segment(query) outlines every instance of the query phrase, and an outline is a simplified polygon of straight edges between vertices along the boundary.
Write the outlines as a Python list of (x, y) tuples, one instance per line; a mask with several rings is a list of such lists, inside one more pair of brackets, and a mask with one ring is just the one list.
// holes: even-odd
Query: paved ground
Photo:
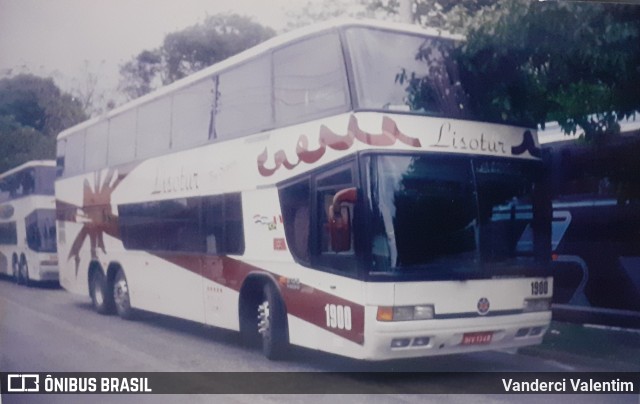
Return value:
[(519, 353), (544, 358), (551, 358), (576, 365), (586, 369), (631, 372), (640, 372), (640, 330), (628, 329), (623, 329), (593, 325), (587, 325), (573, 324), (553, 321), (550, 332), (546, 336), (542, 345), (520, 349)]
[[(244, 348), (238, 342), (237, 333), (208, 328), (189, 322), (146, 313), (139, 321), (124, 321), (114, 316), (102, 316), (94, 313), (87, 299), (75, 297), (60, 289), (43, 287), (27, 288), (0, 279), (0, 371), (59, 372), (81, 371), (180, 372), (295, 372), (395, 372), (391, 380), (382, 380), (374, 374), (368, 376), (336, 375), (326, 386), (326, 395), (303, 396), (297, 395), (231, 395), (215, 396), (215, 400), (257, 404), (286, 401), (295, 403), (326, 402), (462, 402), (466, 403), (545, 402), (580, 403), (620, 402), (640, 404), (640, 398), (633, 396), (599, 396), (577, 395), (566, 396), (441, 394), (418, 395), (408, 393), (421, 391), (426, 384), (432, 392), (450, 393), (453, 389), (458, 393), (473, 391), (475, 385), (462, 382), (455, 376), (461, 372), (531, 372), (640, 371), (640, 333), (621, 330), (601, 329), (554, 322), (542, 346), (521, 349), (518, 353), (491, 352), (378, 363), (364, 363), (302, 349), (295, 349), (288, 360), (280, 362), (267, 361), (258, 351)], [(185, 401), (183, 396), (91, 396), (91, 402), (170, 402)], [(21, 402), (87, 402), (87, 396), (21, 396), (13, 395), (0, 398), (2, 404)], [(335, 395), (335, 387), (345, 383), (355, 384), (368, 391), (380, 391), (375, 395)], [(447, 377), (406, 375), (397, 372), (446, 372)], [(188, 401), (211, 402), (213, 397), (190, 395)]]

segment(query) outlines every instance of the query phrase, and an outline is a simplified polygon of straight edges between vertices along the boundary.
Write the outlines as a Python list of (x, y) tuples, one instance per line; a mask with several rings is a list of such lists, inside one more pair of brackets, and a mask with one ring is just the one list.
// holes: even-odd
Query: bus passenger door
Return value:
[(353, 236), (354, 220), (354, 208), (357, 202), (357, 190), (354, 178), (355, 165), (351, 163), (318, 175), (315, 179), (314, 188), (316, 197), (314, 214), (312, 220), (316, 220), (313, 241), (311, 248), (313, 265), (331, 272), (355, 274), (357, 262), (354, 249), (355, 241)]
[(241, 254), (244, 248), (242, 225), (242, 206), (240, 193), (204, 197), (202, 203), (202, 229), (205, 239), (205, 253), (202, 259), (202, 281), (203, 301), (206, 324), (227, 328), (237, 328), (237, 293), (234, 289), (234, 279), (226, 279), (224, 268), (230, 262), (226, 255), (236, 255)]
[(209, 255), (202, 258), (202, 282), (205, 322), (207, 325), (220, 326), (225, 308), (224, 302), (223, 275), (223, 261), (222, 257)]
[(319, 308), (324, 315), (322, 326), (332, 337), (317, 341), (321, 349), (340, 354), (348, 354), (353, 347), (350, 343), (362, 344), (364, 340), (364, 291), (363, 283), (357, 279), (358, 261), (355, 253), (357, 241), (354, 236), (359, 220), (356, 207), (359, 202), (355, 165), (351, 162), (317, 175), (314, 179), (315, 211), (312, 220), (314, 231), (311, 248), (312, 264), (318, 272), (318, 286), (326, 293), (321, 300), (323, 306)]

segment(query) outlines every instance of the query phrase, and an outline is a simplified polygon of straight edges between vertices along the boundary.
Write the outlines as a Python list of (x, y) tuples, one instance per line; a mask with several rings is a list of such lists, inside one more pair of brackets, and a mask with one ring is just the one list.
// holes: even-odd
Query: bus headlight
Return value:
[(531, 312), (546, 311), (550, 310), (551, 302), (551, 298), (537, 298), (533, 299), (525, 299), (524, 303), (523, 312)]
[(394, 321), (400, 321), (423, 320), (434, 319), (434, 305), (417, 305), (415, 306), (407, 306), (385, 307), (378, 307), (376, 320), (385, 322)]

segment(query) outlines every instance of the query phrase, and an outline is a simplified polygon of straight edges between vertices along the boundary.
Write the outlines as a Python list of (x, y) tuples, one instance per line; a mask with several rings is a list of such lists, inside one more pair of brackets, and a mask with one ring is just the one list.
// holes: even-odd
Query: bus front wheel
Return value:
[(289, 345), (287, 319), (284, 304), (275, 286), (271, 283), (266, 283), (264, 286), (262, 303), (258, 307), (258, 331), (261, 337), (263, 354), (270, 360), (277, 360), (283, 358)]
[(122, 319), (131, 320), (134, 316), (134, 310), (131, 306), (129, 288), (127, 280), (123, 270), (119, 269), (115, 277), (113, 289), (113, 296), (117, 313)]

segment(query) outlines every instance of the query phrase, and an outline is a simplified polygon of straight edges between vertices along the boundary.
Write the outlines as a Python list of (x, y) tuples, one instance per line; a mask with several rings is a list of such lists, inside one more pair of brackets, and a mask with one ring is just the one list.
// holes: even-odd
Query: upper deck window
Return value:
[(219, 139), (230, 139), (259, 132), (268, 129), (272, 126), (271, 79), (271, 62), (269, 58), (263, 56), (236, 67), (220, 74), (218, 80), (215, 119), (215, 137)]
[(82, 130), (62, 139), (58, 140), (58, 159), (63, 159), (63, 176), (72, 176), (84, 172), (85, 154), (85, 131)]
[(35, 193), (42, 195), (54, 195), (55, 167), (42, 166), (35, 168)]
[(109, 129), (109, 125), (108, 121), (102, 121), (88, 128), (86, 132), (85, 142), (85, 165), (84, 169), (89, 171), (98, 169), (107, 165), (107, 150), (108, 146), (107, 139)]
[(119, 164), (134, 160), (136, 148), (136, 136), (137, 114), (137, 110), (131, 110), (118, 115), (110, 119), (109, 124), (108, 149), (108, 161), (109, 165)]
[(153, 101), (143, 105), (138, 109), (137, 129), (136, 157), (141, 158), (151, 157), (165, 153), (169, 149), (171, 132), (171, 100), (168, 96)]
[(3, 178), (0, 181), (0, 202), (4, 202), (10, 200), (19, 198), (30, 195), (53, 195), (54, 191), (53, 187), (55, 175), (55, 167), (45, 166), (38, 166), (36, 167), (28, 167)]
[(274, 52), (274, 91), (276, 123), (280, 126), (299, 122), (331, 113), (339, 112), (347, 109), (348, 101), (348, 91), (345, 68), (339, 37), (337, 33), (330, 33), (296, 42)]
[(173, 97), (171, 130), (172, 138), (172, 149), (179, 150), (205, 143), (209, 139), (212, 134), (211, 122), (214, 105), (215, 90), (216, 82), (215, 78), (208, 78), (195, 84), (180, 90)]
[(473, 113), (469, 111), (467, 97), (459, 77), (457, 64), (453, 55), (453, 41), (445, 39), (404, 33), (364, 28), (350, 28), (346, 32), (353, 65), (358, 106), (363, 109), (404, 111), (413, 113), (462, 119), (473, 119)]

